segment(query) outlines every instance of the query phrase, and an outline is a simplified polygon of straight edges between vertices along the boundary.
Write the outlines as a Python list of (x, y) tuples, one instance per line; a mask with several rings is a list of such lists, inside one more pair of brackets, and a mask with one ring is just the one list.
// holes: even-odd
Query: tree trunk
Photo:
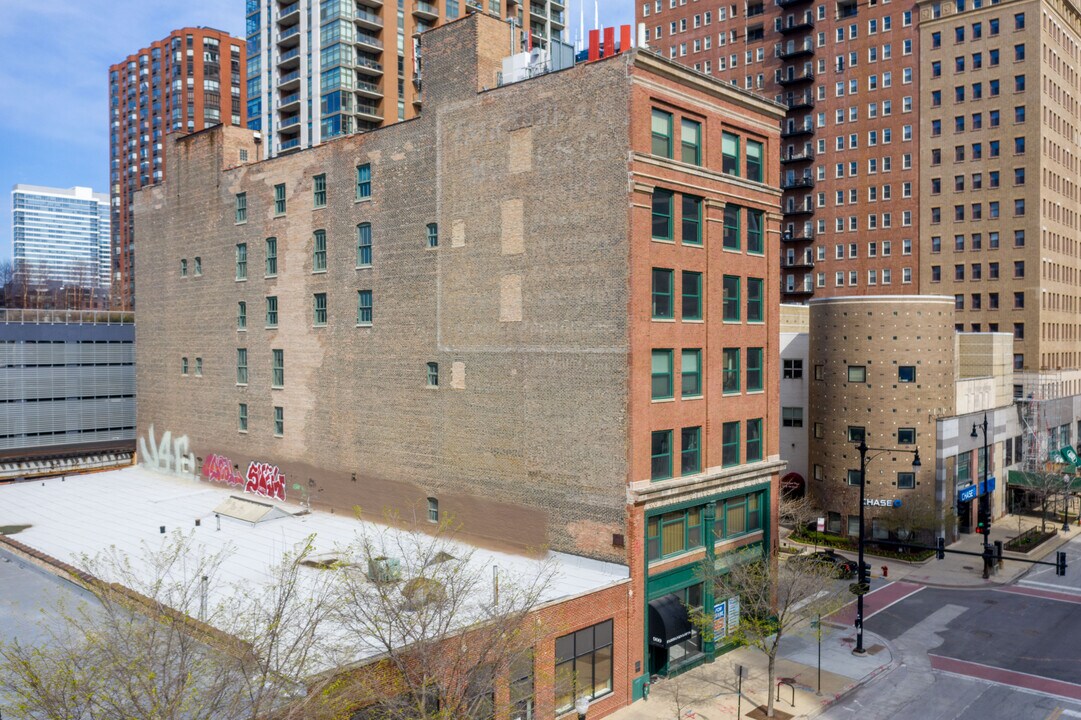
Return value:
[(773, 689), (775, 685), (776, 677), (776, 669), (775, 667), (776, 655), (779, 648), (779, 637), (778, 642), (774, 644), (772, 651), (768, 656), (768, 673), (767, 696), (767, 717), (774, 717), (774, 694)]

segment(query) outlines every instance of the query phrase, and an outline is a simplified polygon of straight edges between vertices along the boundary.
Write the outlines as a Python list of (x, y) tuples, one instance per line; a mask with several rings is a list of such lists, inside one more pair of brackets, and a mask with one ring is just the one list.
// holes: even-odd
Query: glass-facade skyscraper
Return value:
[(42, 285), (48, 283), (72, 284), (90, 288), (108, 288), (110, 283), (110, 225), (109, 196), (85, 187), (75, 187), (66, 189), (17, 184), (12, 191), (13, 227), (13, 258), (15, 272), (34, 284)]

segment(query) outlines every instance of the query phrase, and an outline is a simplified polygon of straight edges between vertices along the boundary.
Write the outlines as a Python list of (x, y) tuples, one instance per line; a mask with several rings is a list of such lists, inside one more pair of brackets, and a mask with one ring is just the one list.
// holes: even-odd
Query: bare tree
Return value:
[[(718, 571), (713, 563), (702, 563), (700, 573), (704, 580), (713, 584), (715, 597), (739, 597), (740, 617), (738, 626), (729, 629), (728, 637), (740, 643), (759, 650), (768, 657), (768, 688), (774, 688), (776, 680), (776, 660), (782, 639), (801, 630), (803, 626), (810, 627), (809, 619), (817, 614), (829, 614), (843, 605), (848, 594), (834, 582), (832, 566), (823, 564), (782, 562), (766, 558), (754, 562), (730, 565), (726, 571)], [(713, 633), (713, 614), (698, 611), (693, 620), (707, 638)], [(774, 695), (768, 692), (767, 717), (774, 717)]]
[(1058, 497), (1062, 496), (1066, 489), (1062, 472), (1051, 472), (1044, 470), (1024, 472), (1026, 481), (1028, 495), (1034, 498), (1040, 509), (1041, 525), (1041, 531), (1046, 533), (1048, 513)]
[(15, 297), (17, 297), (15, 285), (16, 281), (14, 266), (11, 260), (0, 261), (0, 307), (9, 308), (16, 306)]
[(806, 531), (810, 523), (814, 521), (823, 514), (808, 496), (798, 497), (782, 494), (779, 504), (779, 515), (781, 524), (787, 527), (792, 528), (794, 532), (799, 533)]

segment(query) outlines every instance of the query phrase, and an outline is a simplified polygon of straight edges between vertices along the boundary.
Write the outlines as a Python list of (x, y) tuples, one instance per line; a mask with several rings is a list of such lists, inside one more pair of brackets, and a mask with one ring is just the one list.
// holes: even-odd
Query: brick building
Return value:
[(110, 181), (112, 248), (112, 282), (114, 306), (130, 309), (134, 308), (134, 227), (132, 213), (133, 192), (148, 184), (161, 182), (165, 175), (164, 137), (168, 132), (181, 131), (194, 132), (219, 123), (244, 126), (246, 99), (244, 83), (246, 55), (243, 42), (222, 31), (201, 26), (179, 29), (111, 66), (109, 71), (110, 131)]
[[(146, 284), (138, 328), (139, 435), (168, 431), (188, 438), (197, 469), (212, 455), (236, 466), (253, 461), (273, 464), (287, 479), (279, 496), (338, 511), (392, 509), (424, 518), (453, 514), (473, 542), (524, 551), (541, 547), (627, 565), (632, 580), (620, 648), (610, 697), (601, 689), (595, 707), (600, 714), (641, 695), (644, 681), (703, 659), (711, 651), (687, 623), (685, 605), (727, 603), (695, 579), (694, 566), (707, 557), (722, 563), (773, 551), (776, 525), (777, 418), (779, 192), (776, 171), (781, 109), (769, 101), (696, 74), (651, 53), (633, 50), (519, 83), (497, 86), (509, 26), (490, 16), (476, 14), (425, 33), (425, 107), (416, 119), (257, 163), (252, 132), (224, 127), (170, 140), (167, 181), (139, 193), (136, 228), (152, 227), (163, 240), (138, 256), (138, 275)], [(575, 616), (582, 626), (614, 619), (607, 605), (593, 603), (595, 617)], [(722, 142), (735, 138), (744, 150), (737, 165), (722, 157)]]

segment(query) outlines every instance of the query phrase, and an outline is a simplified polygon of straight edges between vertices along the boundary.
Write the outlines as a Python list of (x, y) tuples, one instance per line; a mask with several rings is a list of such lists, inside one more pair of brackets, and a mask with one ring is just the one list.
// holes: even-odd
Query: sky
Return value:
[[(245, 0), (0, 0), (0, 141), (0, 260), (10, 259), (12, 252), (10, 189), (18, 183), (58, 187), (89, 186), (96, 192), (108, 193), (108, 67), (182, 26), (209, 26), (243, 36)], [(633, 22), (633, 0), (597, 0), (601, 27)], [(568, 0), (568, 19), (576, 24), (579, 13), (577, 0)], [(587, 0), (586, 27), (592, 26), (593, 0)]]

